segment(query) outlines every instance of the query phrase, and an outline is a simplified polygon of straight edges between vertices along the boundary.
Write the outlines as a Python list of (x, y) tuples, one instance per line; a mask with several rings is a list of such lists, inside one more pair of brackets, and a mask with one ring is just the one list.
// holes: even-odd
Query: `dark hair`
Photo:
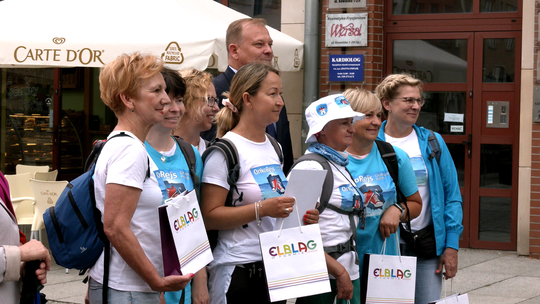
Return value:
[(175, 98), (182, 97), (184, 96), (186, 91), (186, 87), (184, 79), (180, 75), (178, 71), (171, 69), (167, 67), (163, 67), (161, 73), (164, 79), (166, 86), (166, 93), (171, 96)]

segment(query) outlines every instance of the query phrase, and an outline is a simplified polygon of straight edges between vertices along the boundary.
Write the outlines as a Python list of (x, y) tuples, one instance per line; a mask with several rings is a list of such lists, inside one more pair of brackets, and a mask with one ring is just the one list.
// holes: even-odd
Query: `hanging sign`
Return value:
[(359, 82), (363, 81), (363, 54), (348, 54), (346, 55), (330, 55), (329, 60), (329, 81), (340, 81)]
[(355, 14), (326, 14), (326, 24), (325, 47), (342, 47), (363, 46), (367, 46), (367, 13), (359, 13)]
[(365, 8), (367, 7), (366, 2), (366, 0), (329, 0), (329, 7), (330, 9), (337, 8)]

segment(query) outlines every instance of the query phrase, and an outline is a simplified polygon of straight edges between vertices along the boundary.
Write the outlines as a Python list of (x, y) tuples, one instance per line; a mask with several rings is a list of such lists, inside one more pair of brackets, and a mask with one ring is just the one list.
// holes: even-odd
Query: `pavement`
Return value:
[[(458, 260), (458, 273), (453, 282), (453, 292), (468, 293), (470, 304), (483, 304), (487, 303), (506, 304), (518, 303), (523, 304), (540, 304), (540, 260), (517, 255), (516, 252), (472, 249), (460, 249)], [(42, 292), (46, 294), (50, 304), (63, 303), (84, 303), (84, 298), (86, 291), (86, 284), (81, 283), (84, 277), (79, 276), (77, 270), (71, 270), (66, 274), (65, 268), (54, 264), (48, 274), (48, 282)], [(452, 295), (450, 290), (451, 286), (450, 281), (446, 281), (447, 295)]]

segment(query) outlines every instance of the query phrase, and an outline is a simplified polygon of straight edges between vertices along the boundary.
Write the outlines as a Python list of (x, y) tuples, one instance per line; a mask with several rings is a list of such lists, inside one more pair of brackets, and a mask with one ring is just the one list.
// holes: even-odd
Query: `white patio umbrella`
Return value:
[[(211, 0), (95, 0), (91, 1), (73, 0), (6, 0), (0, 2), (0, 67), (100, 67), (113, 60), (122, 53), (132, 53), (136, 51), (153, 54), (162, 58), (171, 68), (178, 69), (194, 68), (204, 69), (210, 66), (223, 71), (227, 68), (227, 52), (225, 44), (225, 33), (228, 25), (235, 20), (248, 17)], [(274, 63), (281, 71), (298, 71), (301, 65), (303, 53), (303, 43), (269, 27), (267, 27), (274, 42)]]

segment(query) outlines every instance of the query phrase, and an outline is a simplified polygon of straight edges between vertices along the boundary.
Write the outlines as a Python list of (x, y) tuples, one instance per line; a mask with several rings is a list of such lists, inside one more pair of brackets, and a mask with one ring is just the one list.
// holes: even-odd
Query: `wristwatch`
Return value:
[(403, 218), (405, 214), (405, 209), (400, 203), (396, 203), (396, 204), (391, 205), (394, 206), (400, 210), (401, 212), (400, 221), (404, 219)]

